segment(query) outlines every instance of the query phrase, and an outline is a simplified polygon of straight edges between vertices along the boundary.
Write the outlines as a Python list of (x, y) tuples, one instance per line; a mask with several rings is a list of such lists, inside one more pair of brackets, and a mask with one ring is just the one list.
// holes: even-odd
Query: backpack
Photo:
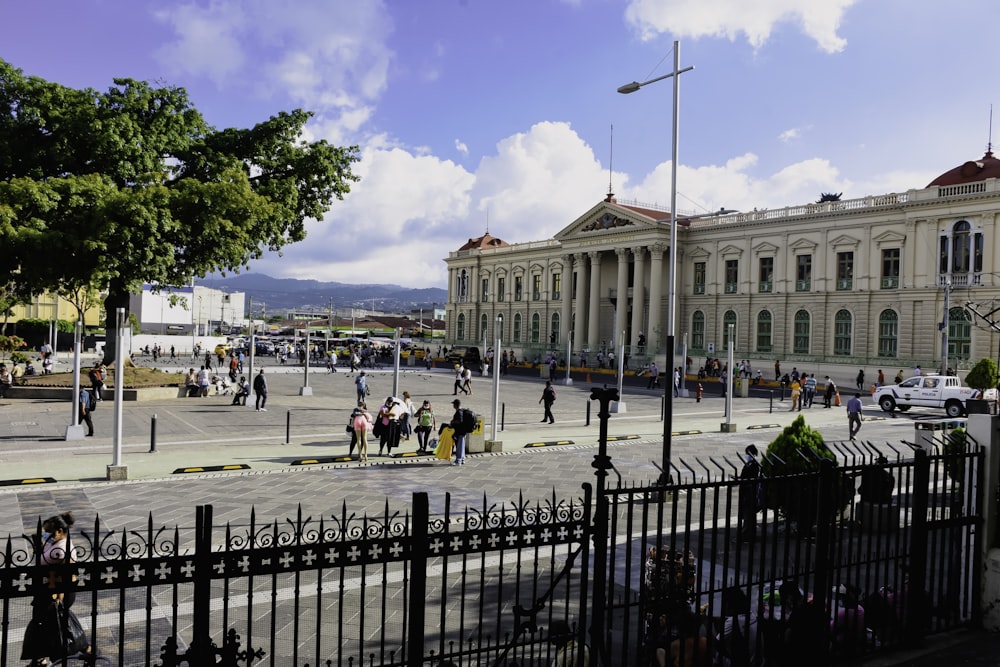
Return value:
[(475, 412), (469, 409), (462, 409), (461, 420), (461, 428), (465, 434), (472, 433), (476, 429), (478, 422), (478, 417)]

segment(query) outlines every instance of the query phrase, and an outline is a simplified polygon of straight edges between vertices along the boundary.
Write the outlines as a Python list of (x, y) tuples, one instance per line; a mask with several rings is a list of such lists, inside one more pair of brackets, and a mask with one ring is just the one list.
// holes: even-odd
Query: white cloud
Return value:
[(791, 128), (780, 133), (778, 137), (779, 141), (786, 143), (798, 139), (801, 135), (801, 131), (797, 128)]
[(342, 130), (328, 129), (331, 135), (351, 134), (372, 115), (370, 107), (385, 92), (392, 52), (386, 44), (393, 27), (382, 0), (362, 2), (351, 0), (298, 0), (293, 3), (276, 3), (269, 0), (244, 0), (237, 2), (212, 1), (207, 4), (166, 5), (153, 15), (177, 34), (174, 40), (159, 49), (156, 56), (175, 73), (208, 77), (221, 88), (245, 88), (263, 96), (281, 95), (294, 103), (325, 114), (327, 124), (344, 123)]
[(221, 2), (216, 2), (204, 8), (193, 4), (182, 4), (154, 12), (155, 18), (171, 26), (178, 35), (174, 41), (159, 48), (155, 55), (171, 72), (186, 72), (211, 79), (217, 86), (222, 86), (226, 79), (245, 65), (247, 56), (240, 43), (246, 20), (240, 5)]
[(757, 0), (750, 2), (743, 0), (630, 0), (625, 13), (626, 22), (635, 29), (643, 40), (649, 40), (660, 34), (669, 33), (678, 37), (724, 37), (734, 41), (742, 34), (755, 49), (767, 42), (777, 23), (793, 22), (824, 51), (832, 53), (845, 49), (846, 41), (837, 34), (846, 10), (859, 0)]
[(455, 146), (456, 150), (464, 156), (468, 156), (469, 152), (468, 146), (463, 142), (457, 139), (455, 141)]

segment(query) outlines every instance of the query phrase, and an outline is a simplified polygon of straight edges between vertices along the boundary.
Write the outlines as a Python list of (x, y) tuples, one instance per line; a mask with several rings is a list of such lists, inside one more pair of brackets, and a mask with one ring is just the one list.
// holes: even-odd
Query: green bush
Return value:
[(991, 358), (983, 358), (975, 365), (966, 377), (966, 382), (969, 387), (981, 390), (998, 387), (998, 378), (1000, 378), (1000, 371), (996, 362)]
[[(762, 471), (766, 478), (764, 499), (767, 506), (778, 511), (795, 524), (800, 533), (810, 533), (816, 520), (818, 498), (817, 477), (810, 475), (803, 478), (794, 476), (818, 472), (823, 460), (837, 461), (835, 455), (827, 448), (819, 431), (808, 426), (800, 414), (768, 447), (762, 462)], [(836, 475), (834, 508), (837, 512), (847, 506), (854, 493), (853, 481), (841, 473)]]
[[(768, 447), (762, 466), (763, 472), (768, 477), (818, 471), (821, 457), (834, 460), (834, 454), (826, 447), (820, 432), (808, 426), (805, 421), (804, 416), (800, 414)], [(775, 455), (784, 463), (775, 460)]]

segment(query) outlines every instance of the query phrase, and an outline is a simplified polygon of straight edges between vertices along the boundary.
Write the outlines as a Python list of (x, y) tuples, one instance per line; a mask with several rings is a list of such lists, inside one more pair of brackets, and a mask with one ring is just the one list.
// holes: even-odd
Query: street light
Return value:
[(634, 93), (644, 86), (669, 78), (673, 78), (672, 133), (672, 161), (670, 214), (670, 242), (668, 270), (667, 359), (670, 366), (669, 382), (665, 383), (664, 410), (664, 425), (661, 482), (668, 483), (670, 476), (671, 436), (675, 336), (677, 240), (677, 182), (678, 160), (679, 87), (680, 74), (693, 70), (693, 66), (681, 69), (679, 65), (679, 41), (673, 41), (673, 69), (671, 73), (642, 82), (633, 81), (618, 88), (618, 92), (624, 94)]

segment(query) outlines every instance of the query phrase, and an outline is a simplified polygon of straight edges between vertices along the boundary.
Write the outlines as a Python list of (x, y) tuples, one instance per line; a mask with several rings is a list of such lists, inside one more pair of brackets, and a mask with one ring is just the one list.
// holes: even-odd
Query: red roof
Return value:
[(458, 250), (480, 249), (494, 247), (507, 247), (509, 244), (502, 240), (493, 236), (486, 232), (483, 236), (476, 238), (471, 238)]
[(993, 156), (992, 152), (988, 150), (983, 157), (978, 160), (966, 162), (960, 166), (946, 172), (932, 181), (927, 187), (956, 185), (981, 181), (991, 178), (1000, 178), (1000, 160)]

